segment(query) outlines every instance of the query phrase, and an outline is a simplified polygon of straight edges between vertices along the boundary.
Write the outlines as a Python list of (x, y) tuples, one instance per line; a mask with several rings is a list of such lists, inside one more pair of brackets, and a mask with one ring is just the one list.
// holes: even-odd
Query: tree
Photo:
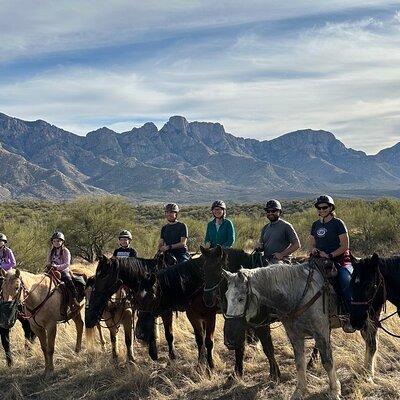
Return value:
[(102, 197), (82, 197), (67, 204), (66, 209), (66, 215), (62, 225), (62, 229), (66, 234), (67, 245), (73, 254), (91, 262), (95, 260), (96, 255), (102, 253), (111, 242), (115, 240), (120, 230), (129, 227), (134, 219), (134, 208), (121, 197), (107, 196)]

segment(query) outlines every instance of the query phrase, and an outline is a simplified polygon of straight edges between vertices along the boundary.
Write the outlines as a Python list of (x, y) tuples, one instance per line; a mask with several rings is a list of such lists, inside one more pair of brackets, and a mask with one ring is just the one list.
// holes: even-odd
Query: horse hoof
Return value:
[(176, 358), (175, 352), (170, 352), (169, 355), (170, 360), (175, 360)]
[(304, 392), (303, 394), (300, 390), (296, 390), (292, 395), (290, 399), (291, 400), (303, 400), (304, 398)]

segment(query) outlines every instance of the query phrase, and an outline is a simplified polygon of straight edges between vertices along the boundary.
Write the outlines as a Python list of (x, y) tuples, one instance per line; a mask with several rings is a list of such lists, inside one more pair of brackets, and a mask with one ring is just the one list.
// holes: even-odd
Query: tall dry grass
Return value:
[[(41, 350), (37, 340), (27, 354), (24, 349), (23, 333), (18, 321), (13, 329), (11, 336), (15, 365), (12, 369), (7, 368), (4, 361), (0, 362), (0, 398), (5, 400), (18, 399), (156, 399), (164, 400), (177, 399), (287, 399), (294, 389), (296, 380), (293, 353), (282, 327), (275, 323), (272, 333), (277, 359), (282, 371), (282, 383), (273, 386), (268, 380), (268, 364), (260, 346), (247, 346), (245, 360), (245, 377), (239, 381), (228, 380), (234, 364), (234, 354), (223, 346), (223, 318), (218, 316), (215, 340), (215, 370), (211, 377), (197, 368), (197, 351), (191, 327), (184, 313), (180, 313), (174, 325), (177, 360), (170, 362), (167, 355), (167, 347), (161, 330), (159, 345), (160, 361), (154, 362), (148, 357), (147, 348), (135, 342), (134, 347), (135, 365), (125, 366), (125, 352), (122, 332), (119, 332), (119, 345), (120, 365), (115, 365), (111, 359), (111, 350), (107, 329), (102, 329), (108, 341), (105, 352), (101, 352), (98, 344), (96, 355), (90, 356), (85, 349), (79, 354), (74, 353), (75, 332), (73, 324), (59, 324), (55, 352), (55, 374), (49, 378), (43, 375), (44, 364)], [(400, 341), (381, 332), (375, 382), (369, 382), (364, 379), (362, 363), (364, 352), (364, 343), (359, 333), (348, 335), (337, 329), (332, 336), (332, 344), (344, 399), (400, 399)], [(328, 385), (327, 377), (320, 363), (308, 375), (310, 400), (325, 399)], [(400, 333), (398, 318), (394, 317), (386, 325), (392, 330)], [(312, 341), (307, 342), (307, 352), (311, 351)]]

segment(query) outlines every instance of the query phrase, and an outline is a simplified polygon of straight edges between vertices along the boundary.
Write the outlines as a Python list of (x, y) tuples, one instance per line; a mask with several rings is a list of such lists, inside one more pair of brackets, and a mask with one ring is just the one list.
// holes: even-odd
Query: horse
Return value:
[(374, 378), (375, 361), (375, 357), (377, 346), (377, 331), (380, 326), (384, 331), (385, 329), (381, 324), (379, 318), (387, 300), (397, 307), (397, 312), (400, 317), (400, 257), (381, 258), (375, 253), (370, 257), (359, 260), (354, 264), (354, 269), (351, 282), (352, 296), (352, 302), (350, 316), (350, 321), (353, 327), (360, 330), (361, 328), (363, 337), (369, 342), (368, 350), (366, 354), (365, 367), (371, 378)]
[(147, 279), (142, 280), (138, 294), (136, 298), (140, 308), (144, 310), (148, 310), (158, 315), (169, 310), (185, 311), (188, 318), (194, 330), (196, 343), (198, 348), (198, 365), (202, 366), (207, 363), (209, 372), (214, 368), (213, 353), (213, 337), (215, 328), (217, 307), (208, 307), (204, 304), (203, 297), (203, 269), (204, 257), (197, 257), (160, 271), (156, 274), (152, 273)]
[[(133, 301), (132, 306), (137, 308), (135, 301), (135, 294), (139, 289), (140, 282), (147, 277), (150, 272), (157, 271), (159, 264), (159, 259), (127, 258), (113, 258), (109, 259), (102, 254), (99, 259), (96, 271), (95, 280), (91, 293), (89, 305), (85, 308), (85, 322), (86, 328), (91, 329), (97, 324), (101, 317), (111, 296), (119, 290), (123, 283), (131, 291), (130, 296)], [(158, 355), (156, 343), (155, 324), (155, 318), (153, 314), (149, 313), (138, 313), (138, 318), (136, 332), (139, 326), (140, 337), (149, 343), (149, 355), (154, 360), (158, 360)], [(168, 345), (170, 358), (175, 359), (175, 351), (173, 343), (173, 336), (169, 333), (172, 329), (172, 312), (168, 311), (161, 315), (165, 330), (165, 335)]]
[[(32, 331), (38, 336), (45, 361), (45, 375), (54, 372), (54, 364), (53, 360), (54, 352), (54, 346), (57, 329), (57, 322), (66, 320), (66, 316), (61, 311), (65, 301), (63, 292), (59, 284), (55, 282), (54, 278), (48, 274), (35, 274), (17, 269), (13, 269), (6, 272), (2, 288), (3, 299), (7, 301), (20, 301), (22, 306), (23, 312), (28, 320)], [(76, 327), (77, 333), (75, 352), (81, 351), (83, 324), (79, 308), (67, 316), (74, 321)], [(84, 296), (83, 291), (83, 287), (77, 287), (80, 298), (81, 302)]]
[[(112, 349), (112, 357), (115, 363), (118, 361), (117, 346), (117, 335), (120, 325), (122, 325), (124, 329), (124, 333), (126, 349), (126, 363), (132, 363), (134, 362), (132, 351), (132, 335), (134, 324), (134, 313), (128, 297), (128, 291), (122, 286), (112, 297), (108, 302), (102, 314), (102, 319), (106, 325), (110, 333), (110, 337)], [(85, 291), (85, 302), (87, 308), (90, 303), (90, 298), (93, 286), (95, 282), (95, 277), (93, 276), (87, 279)], [(91, 331), (87, 329), (86, 334), (89, 342), (92, 340)], [(104, 341), (101, 334), (100, 338), (103, 349), (104, 347)]]
[[(329, 259), (312, 259), (308, 262), (294, 266), (286, 264), (280, 264), (272, 265), (267, 268), (243, 269), (234, 274), (228, 271), (223, 272), (228, 281), (228, 289), (226, 293), (227, 303), (227, 312), (225, 316), (224, 335), (225, 344), (230, 348), (243, 346), (246, 321), (250, 320), (260, 312), (260, 307), (265, 306), (272, 308), (283, 325), (294, 351), (297, 374), (297, 385), (291, 399), (300, 399), (305, 395), (307, 388), (306, 380), (305, 349), (304, 339), (309, 336), (313, 337), (321, 356), (322, 363), (329, 377), (330, 393), (335, 400), (340, 398), (341, 387), (336, 375), (332, 354), (330, 339), (331, 329), (341, 326), (332, 317), (336, 311), (336, 295), (328, 289), (326, 278), (320, 273), (321, 269), (319, 262), (328, 263)], [(367, 340), (367, 353), (369, 344)]]
[[(259, 254), (249, 254), (242, 250), (229, 248), (223, 249), (219, 246), (212, 249), (206, 249), (200, 245), (201, 252), (205, 259), (204, 266), (204, 293), (203, 295), (205, 304), (209, 306), (214, 306), (219, 304), (220, 311), (226, 310), (225, 297), (225, 293), (227, 289), (227, 283), (222, 274), (223, 268), (231, 272), (236, 272), (243, 266), (247, 268), (262, 267), (262, 260)], [(260, 340), (263, 350), (269, 361), (270, 371), (270, 380), (278, 382), (280, 378), (280, 370), (275, 358), (269, 323), (276, 321), (269, 312), (260, 319), (258, 318), (248, 322), (247, 327), (253, 327), (255, 334)], [(234, 376), (243, 376), (243, 370), (244, 346), (235, 348), (235, 361)]]

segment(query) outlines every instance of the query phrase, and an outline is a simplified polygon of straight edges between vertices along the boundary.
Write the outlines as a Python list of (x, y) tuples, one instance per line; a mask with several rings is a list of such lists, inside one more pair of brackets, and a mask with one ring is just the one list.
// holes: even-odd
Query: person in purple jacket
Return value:
[(8, 246), (7, 248), (7, 238), (5, 234), (4, 233), (0, 233), (0, 266), (3, 270), (7, 271), (15, 267), (16, 263), (14, 255), (12, 251)]
[(61, 279), (69, 290), (73, 297), (72, 308), (76, 309), (80, 307), (80, 305), (77, 299), (78, 296), (77, 291), (71, 276), (70, 267), (71, 257), (70, 252), (65, 246), (65, 237), (63, 233), (59, 231), (55, 231), (51, 237), (51, 241), (52, 247), (48, 255), (46, 268), (50, 269), (53, 268), (60, 272), (61, 276)]

